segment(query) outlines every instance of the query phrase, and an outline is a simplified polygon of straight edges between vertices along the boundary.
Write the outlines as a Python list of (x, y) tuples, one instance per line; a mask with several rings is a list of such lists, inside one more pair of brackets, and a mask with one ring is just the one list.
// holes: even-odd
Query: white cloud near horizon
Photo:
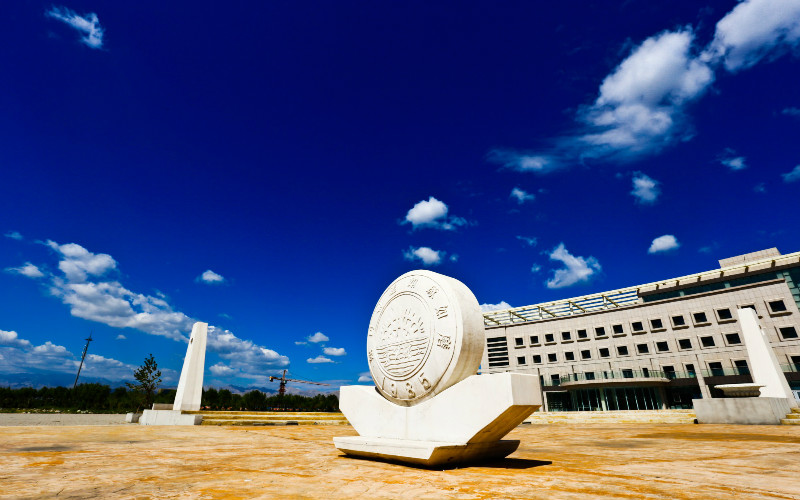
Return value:
[(370, 372), (363, 372), (361, 373), (360, 373), (357, 381), (360, 382), (373, 382), (373, 380)]
[(427, 200), (423, 200), (415, 204), (407, 213), (401, 224), (411, 223), (412, 229), (425, 228), (430, 228), (444, 230), (455, 230), (458, 226), (462, 226), (468, 224), (465, 219), (448, 215), (449, 209), (446, 204), (432, 196)]
[(553, 277), (546, 282), (547, 288), (554, 289), (568, 287), (580, 283), (588, 282), (594, 275), (602, 270), (601, 266), (596, 258), (590, 256), (586, 258), (570, 254), (562, 242), (549, 255), (551, 260), (563, 262), (564, 268), (555, 270)]
[(219, 284), (225, 282), (225, 278), (217, 273), (209, 269), (209, 270), (204, 271), (201, 275), (196, 278), (196, 281), (201, 282), (208, 284)]
[(326, 342), (330, 340), (328, 336), (327, 336), (321, 332), (317, 332), (312, 335), (308, 337), (307, 336), (307, 341), (313, 343), (315, 343)]
[(654, 204), (657, 200), (661, 192), (659, 182), (653, 179), (645, 174), (637, 171), (632, 178), (632, 184), (633, 188), (630, 194), (633, 195), (637, 202), (641, 204)]
[(22, 266), (14, 268), (14, 267), (4, 269), (8, 272), (22, 275), (31, 278), (40, 278), (46, 275), (35, 265), (29, 262), (25, 262)]
[(652, 241), (651, 245), (648, 250), (648, 253), (651, 254), (670, 251), (670, 250), (674, 250), (680, 247), (679, 243), (674, 235), (666, 234), (656, 238)]
[(314, 364), (329, 363), (333, 363), (334, 361), (322, 355), (318, 355), (317, 357), (313, 358), (309, 358), (307, 359), (307, 363)]
[(54, 6), (44, 14), (45, 16), (62, 22), (70, 26), (82, 34), (81, 42), (93, 49), (101, 49), (103, 45), (104, 29), (100, 25), (98, 17), (95, 13), (89, 13), (83, 16), (79, 15), (74, 11), (65, 7), (58, 7)]
[(332, 356), (342, 356), (346, 355), (346, 351), (345, 348), (325, 347), (323, 348), (323, 352), (325, 355)]
[(425, 266), (430, 266), (439, 264), (446, 252), (431, 249), (430, 247), (417, 247), (419, 248), (409, 247), (409, 249), (403, 252), (403, 255), (406, 260), (413, 261), (418, 260)]
[(528, 201), (532, 201), (535, 199), (535, 195), (527, 192), (518, 187), (514, 187), (511, 192), (509, 196), (512, 199), (516, 200), (518, 204), (522, 205), (523, 204)]
[(499, 310), (503, 310), (512, 308), (512, 306), (506, 302), (501, 300), (499, 303), (493, 304), (486, 303), (480, 304), (481, 312), (490, 312)]
[(782, 174), (781, 175), (785, 183), (800, 181), (800, 165), (797, 165), (789, 172)]

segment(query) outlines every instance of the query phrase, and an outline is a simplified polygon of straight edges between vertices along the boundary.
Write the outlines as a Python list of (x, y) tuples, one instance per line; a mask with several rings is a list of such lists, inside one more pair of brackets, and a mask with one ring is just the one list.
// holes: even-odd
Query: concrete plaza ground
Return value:
[(637, 499), (800, 498), (800, 426), (749, 426), (670, 424), (521, 425), (508, 436), (523, 441), (519, 450), (505, 460), (449, 470), (429, 470), (344, 457), (332, 445), (334, 435), (355, 435), (350, 426), (229, 427), (149, 427), (133, 425), (75, 426), (0, 426), (0, 498), (198, 498), (223, 499), (276, 498), (380, 498), (402, 499), (481, 498), (544, 498), (557, 499), (624, 498)]

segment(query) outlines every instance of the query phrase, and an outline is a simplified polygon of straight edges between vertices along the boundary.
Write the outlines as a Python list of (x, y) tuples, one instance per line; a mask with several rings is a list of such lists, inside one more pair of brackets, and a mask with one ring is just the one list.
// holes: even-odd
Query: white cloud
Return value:
[(414, 229), (421, 228), (431, 228), (445, 230), (454, 230), (457, 226), (466, 225), (467, 221), (459, 217), (448, 216), (448, 206), (444, 203), (430, 195), (429, 200), (423, 200), (415, 204), (407, 213), (402, 224), (411, 223)]
[(371, 376), (370, 372), (363, 372), (359, 374), (358, 382), (373, 382), (372, 376)]
[(675, 236), (673, 235), (665, 234), (654, 239), (651, 245), (648, 250), (648, 253), (651, 254), (673, 250), (678, 248), (680, 245)]
[(452, 254), (449, 258), (451, 262), (458, 262), (459, 256), (458, 254)]
[(28, 347), (32, 344), (27, 340), (18, 338), (17, 332), (13, 331), (8, 331), (0, 330), (0, 346)]
[(209, 348), (218, 353), (219, 357), (229, 362), (230, 366), (238, 370), (243, 374), (260, 374), (268, 368), (277, 367), (284, 367), (289, 365), (289, 358), (274, 351), (248, 340), (241, 339), (228, 330), (209, 325), (208, 330), (207, 344)]
[(509, 197), (516, 200), (518, 204), (522, 204), (528, 201), (532, 201), (535, 199), (535, 195), (527, 192), (518, 187), (514, 187), (511, 192)]
[(228, 376), (232, 375), (235, 371), (230, 367), (220, 362), (219, 362), (209, 367), (211, 373), (216, 376)]
[(488, 312), (508, 309), (512, 307), (511, 305), (504, 301), (494, 304), (485, 303), (480, 305), (481, 311), (484, 312)]
[(800, 108), (792, 107), (788, 107), (782, 110), (782, 114), (790, 116), (799, 117), (800, 117)]
[(116, 340), (126, 340), (127, 338), (126, 336), (122, 334), (118, 334), (116, 338)]
[(330, 340), (326, 335), (321, 332), (317, 332), (312, 335), (308, 337), (307, 338), (308, 342), (315, 343), (326, 342)]
[(746, 158), (742, 156), (737, 156), (735, 151), (727, 147), (718, 157), (719, 162), (733, 171), (738, 171), (747, 168), (746, 162)]
[(552, 155), (536, 154), (529, 154), (506, 150), (497, 149), (490, 151), (488, 158), (489, 161), (500, 165), (504, 168), (519, 172), (548, 173), (559, 168), (561, 166)]
[(317, 357), (313, 358), (309, 358), (307, 359), (307, 363), (313, 364), (328, 363), (333, 363), (333, 360), (330, 359), (322, 355), (318, 355)]
[(598, 260), (591, 256), (587, 258), (574, 256), (570, 254), (562, 242), (549, 255), (550, 259), (562, 262), (566, 268), (554, 270), (554, 277), (546, 282), (546, 286), (551, 289), (564, 288), (579, 283), (589, 281), (594, 274), (602, 270)]
[(796, 165), (794, 169), (787, 173), (781, 175), (785, 183), (800, 181), (800, 165)]
[(196, 281), (205, 283), (210, 284), (218, 284), (224, 282), (225, 278), (222, 276), (209, 269), (209, 270), (204, 271), (201, 275), (196, 278)]
[(109, 254), (94, 254), (78, 244), (71, 243), (60, 245), (51, 240), (47, 240), (46, 245), (57, 252), (61, 258), (58, 265), (59, 269), (65, 274), (67, 279), (72, 282), (85, 282), (89, 276), (99, 277), (116, 268), (116, 262)]
[(323, 351), (325, 355), (334, 356), (342, 356), (346, 355), (346, 351), (345, 348), (324, 347)]
[(721, 60), (727, 70), (732, 72), (751, 67), (767, 56), (778, 57), (790, 49), (796, 49), (800, 43), (800, 3), (795, 0), (747, 0), (741, 2), (717, 23), (714, 39), (703, 55), (705, 59), (714, 61)]
[(25, 264), (19, 267), (13, 268), (6, 268), (6, 271), (9, 272), (19, 274), (31, 278), (40, 278), (46, 275), (36, 266), (29, 262), (26, 262)]
[(439, 264), (445, 253), (441, 251), (434, 250), (429, 247), (417, 247), (419, 248), (410, 247), (409, 249), (403, 252), (404, 258), (410, 261), (418, 260), (422, 262), (422, 264), (426, 266)]
[(81, 41), (90, 48), (97, 49), (102, 48), (103, 42), (104, 30), (100, 25), (98, 17), (95, 13), (91, 13), (81, 16), (75, 12), (65, 7), (52, 7), (45, 15), (49, 17), (65, 23), (83, 34)]
[(23, 237), (20, 232), (14, 231), (10, 231), (4, 234), (4, 236), (11, 239), (18, 240), (18, 241), (23, 239)]
[(515, 238), (522, 242), (527, 246), (531, 247), (536, 246), (538, 241), (536, 237), (532, 237), (520, 236), (519, 235)]
[(640, 204), (654, 204), (660, 194), (659, 182), (640, 172), (636, 172), (632, 179), (632, 183), (633, 189), (631, 193)]
[(535, 274), (536, 273), (538, 273), (542, 269), (540, 265), (536, 264), (533, 264), (531, 267), (531, 272)]
[(303, 341), (295, 341), (294, 344), (299, 346), (300, 345), (307, 345), (307, 342)]

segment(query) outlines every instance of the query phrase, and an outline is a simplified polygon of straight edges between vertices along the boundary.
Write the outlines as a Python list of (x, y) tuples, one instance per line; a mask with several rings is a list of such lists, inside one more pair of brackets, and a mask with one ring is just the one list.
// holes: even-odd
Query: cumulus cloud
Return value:
[(533, 264), (531, 267), (531, 272), (535, 274), (541, 271), (541, 266), (537, 264)]
[(18, 338), (17, 332), (13, 331), (8, 331), (0, 330), (0, 346), (28, 347), (32, 344), (27, 340)]
[(652, 241), (651, 245), (648, 250), (648, 253), (651, 254), (673, 250), (679, 248), (680, 245), (675, 236), (670, 234), (666, 234), (656, 238)]
[(313, 358), (309, 358), (307, 359), (307, 363), (314, 364), (329, 363), (333, 363), (333, 360), (330, 359), (322, 355), (318, 355), (317, 357)]
[(196, 278), (196, 281), (201, 282), (208, 284), (219, 284), (224, 282), (225, 278), (222, 276), (209, 269), (209, 270), (204, 271), (201, 275)]
[(551, 289), (555, 289), (567, 287), (576, 284), (589, 281), (593, 275), (601, 271), (601, 267), (598, 261), (593, 257), (585, 258), (571, 255), (562, 242), (549, 255), (550, 259), (562, 262), (565, 267), (554, 271), (553, 277), (546, 282), (546, 286)]
[(342, 356), (346, 355), (346, 351), (345, 348), (324, 347), (323, 351), (325, 355), (334, 356)]
[(409, 249), (403, 252), (404, 258), (407, 260), (412, 261), (419, 260), (423, 265), (427, 266), (436, 265), (440, 263), (445, 252), (434, 250), (429, 247), (417, 247), (419, 248), (410, 247)]
[(560, 165), (557, 160), (553, 155), (538, 154), (529, 154), (510, 150), (497, 149), (490, 151), (487, 157), (488, 161), (501, 165), (502, 168), (525, 173), (538, 173), (543, 174), (548, 173), (559, 168)]
[(100, 25), (98, 17), (95, 13), (90, 13), (83, 16), (79, 15), (75, 12), (65, 7), (54, 7), (45, 13), (46, 16), (62, 22), (70, 26), (82, 34), (81, 42), (93, 49), (101, 49), (103, 45), (104, 30)]
[(241, 339), (228, 330), (214, 326), (209, 324), (207, 342), (208, 348), (218, 353), (219, 357), (229, 362), (230, 366), (246, 374), (259, 374), (268, 368), (277, 367), (284, 367), (289, 365), (289, 358), (274, 351), (248, 340)]
[(326, 342), (330, 340), (328, 336), (327, 336), (321, 332), (317, 332), (312, 335), (308, 337), (307, 336), (307, 341), (313, 343), (317, 343)]
[(746, 158), (742, 156), (737, 156), (736, 151), (727, 147), (724, 152), (719, 155), (718, 159), (720, 163), (728, 168), (733, 171), (743, 170), (743, 169), (747, 168), (746, 162)]
[(632, 184), (633, 188), (631, 193), (639, 204), (654, 204), (660, 194), (659, 182), (640, 172), (636, 172), (632, 179)]
[(19, 232), (15, 231), (10, 231), (6, 233), (5, 232), (4, 236), (11, 239), (18, 240), (18, 241), (23, 239), (23, 237)]
[(787, 173), (781, 174), (781, 175), (785, 183), (795, 182), (800, 180), (800, 165), (796, 165), (794, 169)]
[(61, 245), (51, 240), (47, 240), (46, 245), (58, 253), (61, 258), (59, 262), (58, 267), (65, 275), (70, 282), (85, 282), (89, 276), (95, 277), (99, 277), (116, 268), (116, 262), (109, 254), (94, 254), (78, 244), (72, 243)]
[(116, 340), (126, 340), (127, 338), (126, 336), (122, 334), (118, 334), (116, 338)]
[(401, 224), (411, 223), (413, 229), (422, 228), (431, 228), (443, 230), (454, 230), (458, 226), (466, 225), (467, 221), (465, 219), (448, 215), (449, 208), (446, 204), (430, 195), (429, 200), (423, 200), (417, 203), (410, 209)]
[(734, 72), (751, 67), (766, 57), (778, 57), (788, 50), (797, 49), (800, 44), (800, 3), (795, 0), (747, 0), (741, 2), (717, 23), (713, 40), (704, 53), (704, 58), (708, 60), (720, 60), (728, 71)]
[(531, 247), (536, 246), (536, 245), (538, 241), (536, 237), (532, 237), (520, 236), (518, 235), (515, 237), (525, 245)]
[(505, 301), (501, 301), (501, 302), (494, 304), (485, 303), (480, 305), (482, 312), (490, 312), (499, 310), (503, 310), (512, 308), (512, 306)]
[(230, 367), (220, 362), (219, 362), (209, 367), (210, 372), (214, 375), (223, 377), (232, 375), (235, 371)]
[(46, 275), (35, 265), (29, 262), (27, 262), (20, 267), (12, 268), (6, 268), (6, 271), (9, 272), (22, 275), (31, 278), (40, 278)]
[(370, 372), (363, 372), (359, 374), (358, 382), (373, 382), (372, 376), (371, 376)]
[(518, 187), (514, 187), (511, 192), (509, 197), (515, 200), (519, 205), (523, 204), (528, 201), (532, 201), (535, 199), (535, 195), (527, 192)]

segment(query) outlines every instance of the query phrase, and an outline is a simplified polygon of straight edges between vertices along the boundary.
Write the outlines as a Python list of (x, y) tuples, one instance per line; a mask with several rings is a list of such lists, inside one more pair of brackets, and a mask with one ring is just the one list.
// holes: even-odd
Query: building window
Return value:
[(516, 337), (515, 340), (515, 347), (524, 347), (524, 339), (520, 337)]
[(553, 343), (555, 342), (554, 338), (554, 334), (550, 333), (549, 334), (545, 334), (545, 342), (548, 343)]
[(591, 351), (589, 350), (582, 350), (581, 353), (581, 359), (587, 360), (585, 359), (591, 359)]
[(595, 330), (596, 337), (600, 338), (601, 337), (605, 337), (606, 335), (605, 328), (603, 327), (596, 327)]
[(560, 385), (560, 377), (558, 374), (554, 374), (552, 375), (551, 376), (551, 380), (553, 385)]
[(487, 338), (487, 351), (489, 368), (500, 367), (509, 367), (508, 346), (507, 337), (503, 336), (497, 337)]
[(562, 341), (571, 341), (571, 332), (567, 331), (561, 333)]
[(788, 310), (783, 300), (775, 300), (773, 301), (769, 301), (767, 304), (771, 313), (778, 313), (787, 312)]
[(638, 354), (645, 354), (649, 353), (649, 349), (648, 344), (644, 343), (646, 344), (638, 344), (636, 345), (636, 349)]
[(794, 326), (789, 326), (787, 327), (779, 327), (778, 330), (783, 340), (796, 339), (798, 338), (798, 334)]
[(626, 346), (617, 346), (617, 352), (618, 356), (625, 356), (629, 355), (628, 347)]
[(574, 361), (575, 359), (574, 352), (568, 351), (566, 352), (564, 352), (565, 360), (570, 361)]
[(533, 355), (532, 358), (534, 364), (541, 364), (542, 362), (542, 360), (541, 355)]
[(587, 330), (583, 329), (579, 330), (577, 330), (577, 336), (579, 340), (582, 339), (588, 339), (588, 335)]
[(794, 371), (799, 372), (800, 372), (800, 356), (790, 356), (790, 360), (791, 364), (794, 368)]
[(632, 331), (633, 333), (637, 333), (644, 332), (643, 322), (639, 321), (637, 321), (631, 323)]
[(649, 378), (650, 374), (649, 369), (647, 368), (642, 368), (642, 371), (643, 377), (648, 378)]
[(687, 326), (685, 319), (682, 315), (671, 316), (671, 320), (673, 328), (682, 328)]
[(695, 325), (700, 325), (707, 324), (709, 323), (705, 312), (697, 312), (692, 314), (692, 317)]
[(724, 308), (722, 309), (717, 309), (716, 312), (717, 318), (720, 322), (733, 320), (733, 316), (731, 310), (728, 308)]
[(710, 375), (713, 376), (723, 376), (724, 374), (724, 370), (723, 370), (721, 362), (709, 362), (708, 365), (710, 371)]
[(585, 372), (585, 379), (588, 380), (595, 380), (595, 373), (593, 372)]
[(692, 345), (691, 340), (692, 339), (686, 338), (682, 339), (678, 339), (678, 341), (679, 349), (684, 350), (692, 349)]
[(750, 371), (746, 360), (734, 360), (734, 364), (736, 371), (739, 375), (749, 375)]
[(669, 350), (669, 346), (667, 341), (660, 341), (656, 342), (656, 347), (658, 352), (668, 352)]
[(530, 337), (530, 341), (531, 345), (537, 345), (540, 343), (539, 340), (539, 336), (537, 335), (533, 335), (531, 336)]
[(674, 366), (662, 366), (662, 370), (666, 378), (670, 380), (677, 378), (677, 377)]
[(749, 304), (745, 305), (740, 305), (739, 307), (740, 309), (744, 309), (748, 308), (751, 309), (758, 314), (756, 307), (754, 304)]
[(624, 334), (624, 329), (622, 324), (617, 324), (612, 326), (613, 333), (616, 335), (619, 334)]
[(623, 378), (633, 378), (633, 370), (631, 369), (622, 369), (621, 372), (622, 372)]
[(651, 330), (662, 330), (664, 329), (663, 322), (661, 319), (655, 318), (657, 319), (651, 319), (650, 322), (651, 326)]
[(599, 351), (599, 356), (602, 358), (606, 358), (610, 357), (610, 352), (608, 348), (600, 348)]
[(526, 365), (526, 357), (524, 356), (518, 356), (517, 359), (517, 364), (520, 365)]
[(715, 342), (713, 336), (702, 336), (704, 337), (700, 337), (701, 345), (705, 348), (710, 347), (714, 347), (715, 346)]
[(686, 364), (685, 367), (688, 376), (692, 378), (696, 377), (696, 372), (695, 368), (693, 364)]
[(557, 362), (557, 354), (555, 353), (550, 353), (546, 356), (548, 356), (548, 362), (552, 363)]
[(724, 335), (726, 343), (729, 345), (736, 345), (741, 344), (741, 339), (738, 333), (729, 333)]

